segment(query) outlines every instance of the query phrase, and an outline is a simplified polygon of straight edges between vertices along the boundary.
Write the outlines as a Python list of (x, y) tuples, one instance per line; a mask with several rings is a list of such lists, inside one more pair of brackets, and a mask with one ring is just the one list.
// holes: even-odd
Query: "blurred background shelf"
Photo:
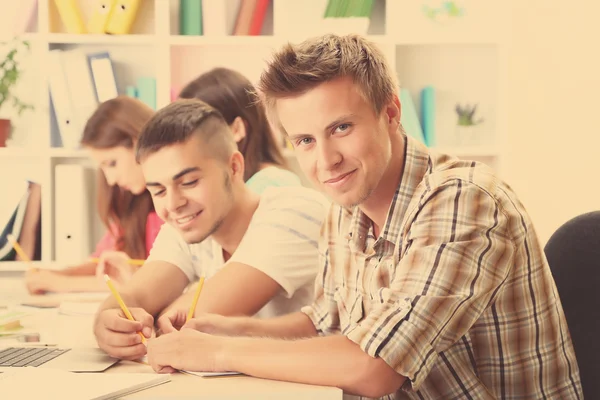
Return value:
[[(48, 68), (51, 50), (76, 51), (86, 55), (104, 53), (110, 55), (118, 93), (123, 94), (143, 80), (153, 81), (155, 94), (149, 102), (157, 109), (171, 102), (187, 82), (215, 67), (226, 67), (239, 71), (253, 82), (257, 81), (274, 49), (288, 42), (297, 42), (325, 31), (362, 34), (380, 46), (397, 77), (401, 88), (408, 90), (418, 116), (421, 111), (420, 93), (424, 86), (433, 86), (436, 90), (436, 149), (460, 157), (485, 161), (502, 174), (504, 166), (507, 98), (505, 81), (507, 67), (503, 28), (507, 17), (501, 6), (490, 7), (477, 0), (462, 0), (464, 14), (454, 18), (435, 8), (444, 2), (426, 1), (374, 0), (369, 18), (355, 21), (325, 20), (322, 15), (328, 0), (270, 0), (259, 31), (252, 35), (231, 35), (237, 9), (243, 0), (222, 0), (225, 7), (225, 14), (209, 9), (203, 10), (206, 20), (203, 35), (184, 34), (180, 20), (180, 0), (144, 0), (129, 33), (116, 35), (70, 33), (58, 14), (54, 0), (37, 0), (34, 21), (20, 37), (31, 42), (31, 52), (23, 61), (24, 77), (17, 90), (22, 98), (34, 105), (35, 110), (20, 117), (12, 116), (15, 128), (8, 147), (0, 149), (0, 167), (16, 176), (33, 177), (43, 186), (42, 211), (42, 235), (51, 237), (54, 230), (56, 189), (55, 167), (62, 164), (77, 163), (93, 168), (84, 150), (58, 147), (60, 135), (47, 86), (51, 75)], [(456, 103), (476, 103), (484, 121), (476, 143), (460, 146), (453, 132), (456, 125)], [(97, 0), (77, 0), (84, 20), (88, 21), (97, 5)], [(41, 258), (47, 261), (55, 260), (55, 250), (51, 241), (45, 239)], [(284, 147), (283, 152), (293, 169), (301, 175), (293, 150)], [(95, 242), (103, 230), (97, 219)], [(13, 167), (16, 159), (22, 167)]]

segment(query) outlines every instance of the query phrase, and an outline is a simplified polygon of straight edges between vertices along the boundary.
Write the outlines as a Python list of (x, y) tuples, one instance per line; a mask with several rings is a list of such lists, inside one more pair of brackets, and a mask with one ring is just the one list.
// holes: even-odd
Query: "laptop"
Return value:
[(11, 371), (15, 368), (30, 367), (49, 368), (63, 370), (73, 372), (100, 372), (104, 371), (120, 360), (109, 356), (103, 351), (97, 348), (79, 348), (51, 347), (15, 346), (13, 347), (0, 348), (0, 372)]

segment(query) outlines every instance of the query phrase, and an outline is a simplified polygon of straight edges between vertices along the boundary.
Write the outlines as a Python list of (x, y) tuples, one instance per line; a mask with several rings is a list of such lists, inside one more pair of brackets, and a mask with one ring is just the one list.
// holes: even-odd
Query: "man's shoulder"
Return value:
[(482, 191), (495, 198), (504, 195), (509, 191), (506, 184), (490, 166), (478, 161), (452, 159), (439, 163), (435, 163), (435, 158), (430, 172), (426, 174), (421, 185), (421, 190), (432, 193), (438, 192), (441, 188), (451, 185), (460, 184), (463, 190), (468, 191)]
[(302, 186), (285, 186), (281, 187), (269, 187), (262, 193), (259, 208), (263, 210), (269, 210), (293, 207), (301, 207), (311, 204), (318, 207), (327, 209), (330, 203), (328, 199), (321, 193), (313, 189)]

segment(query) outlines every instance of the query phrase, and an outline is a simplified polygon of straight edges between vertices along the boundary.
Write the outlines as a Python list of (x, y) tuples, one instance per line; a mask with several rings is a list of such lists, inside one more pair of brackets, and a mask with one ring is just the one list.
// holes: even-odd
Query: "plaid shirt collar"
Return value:
[[(386, 222), (374, 245), (376, 248), (383, 240), (396, 244), (400, 233), (399, 228), (417, 187), (424, 181), (425, 175), (431, 171), (431, 159), (427, 148), (422, 144), (414, 139), (403, 134), (404, 142), (404, 158), (403, 173), (387, 213)], [(372, 221), (357, 206), (350, 210), (352, 216), (347, 237), (350, 248), (353, 252), (365, 251), (368, 236), (374, 236)]]

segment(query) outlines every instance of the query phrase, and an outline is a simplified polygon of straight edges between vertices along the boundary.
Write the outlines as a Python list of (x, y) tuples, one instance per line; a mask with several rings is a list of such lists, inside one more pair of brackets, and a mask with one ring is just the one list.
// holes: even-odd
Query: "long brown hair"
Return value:
[(232, 124), (236, 117), (240, 117), (244, 122), (247, 136), (238, 143), (238, 148), (244, 157), (245, 163), (244, 181), (246, 181), (253, 175), (261, 169), (261, 164), (268, 163), (288, 169), (287, 163), (276, 140), (268, 121), (262, 104), (256, 99), (254, 86), (248, 79), (238, 72), (227, 68), (214, 68), (198, 77), (186, 85), (179, 94), (179, 98), (190, 99), (195, 98), (205, 102), (219, 111), (223, 116), (228, 125)]
[[(150, 194), (146, 190), (142, 194), (136, 195), (115, 185), (109, 186), (103, 171), (98, 170), (98, 183), (97, 201), (100, 218), (116, 239), (117, 249), (123, 251), (132, 258), (145, 259), (147, 254), (146, 243), (146, 223), (148, 214), (154, 210)], [(143, 127), (155, 112), (139, 100), (124, 96), (120, 96), (113, 99), (103, 102), (89, 119), (86, 124), (81, 142), (83, 146), (99, 149), (108, 149), (118, 147), (133, 149)], [(112, 228), (116, 227), (117, 231)]]

